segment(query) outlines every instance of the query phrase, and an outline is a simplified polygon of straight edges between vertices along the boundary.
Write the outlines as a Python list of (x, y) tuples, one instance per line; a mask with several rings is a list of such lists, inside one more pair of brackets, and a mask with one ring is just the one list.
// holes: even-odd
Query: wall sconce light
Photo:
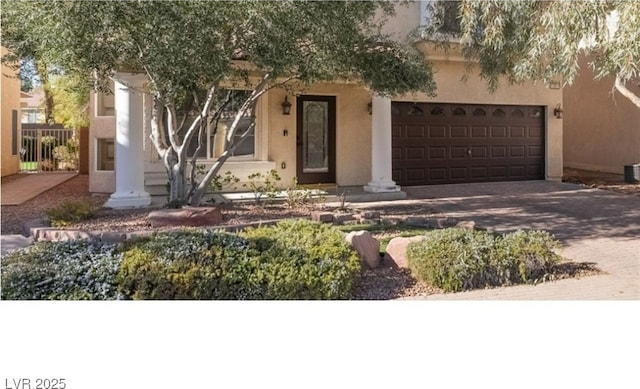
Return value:
[(288, 96), (285, 96), (285, 100), (283, 101), (281, 105), (282, 107), (282, 111), (283, 115), (290, 115), (291, 107), (292, 103), (288, 102)]
[(367, 104), (367, 108), (369, 115), (372, 115), (372, 103), (371, 101)]
[(549, 89), (560, 89), (561, 87), (561, 83), (558, 81), (550, 81), (548, 85)]
[(286, 162), (282, 161), (284, 162), (281, 162), (281, 169), (286, 169)]
[(286, 136), (284, 137), (288, 136), (288, 129), (283, 129), (283, 136)]
[(557, 119), (561, 119), (562, 118), (563, 110), (561, 107), (561, 104), (557, 104), (555, 108), (554, 109), (553, 113), (554, 115)]

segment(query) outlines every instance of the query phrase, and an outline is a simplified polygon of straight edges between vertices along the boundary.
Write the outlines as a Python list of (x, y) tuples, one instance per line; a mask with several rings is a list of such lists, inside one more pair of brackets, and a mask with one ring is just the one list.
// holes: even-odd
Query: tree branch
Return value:
[(618, 76), (615, 81), (615, 86), (618, 91), (624, 96), (630, 100), (633, 104), (640, 108), (640, 96), (637, 95), (627, 88), (625, 84), (626, 82), (624, 81)]

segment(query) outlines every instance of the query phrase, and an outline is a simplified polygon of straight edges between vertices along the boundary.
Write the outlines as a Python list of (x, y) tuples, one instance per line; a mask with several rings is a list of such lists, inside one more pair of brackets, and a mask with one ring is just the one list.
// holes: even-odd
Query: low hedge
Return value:
[(410, 244), (407, 251), (408, 263), (414, 276), (447, 292), (453, 292), (488, 287), (537, 282), (545, 277), (562, 258), (554, 252), (561, 246), (549, 233), (542, 231), (519, 231), (503, 235), (494, 234), (484, 231), (478, 231), (456, 228), (429, 231), (424, 240)]
[(89, 240), (78, 240), (76, 241), (50, 242), (41, 242), (3, 256), (1, 268), (2, 284), (1, 299), (20, 300), (106, 300), (119, 298), (115, 278), (122, 256), (116, 249), (115, 245)]
[(346, 243), (343, 233), (331, 226), (307, 221), (284, 221), (274, 226), (252, 229), (236, 234), (198, 230), (185, 230), (177, 232), (163, 232), (115, 246), (88, 240), (60, 242), (42, 242), (4, 256), (2, 260), (2, 299), (290, 299), (350, 299), (360, 268), (357, 253)]

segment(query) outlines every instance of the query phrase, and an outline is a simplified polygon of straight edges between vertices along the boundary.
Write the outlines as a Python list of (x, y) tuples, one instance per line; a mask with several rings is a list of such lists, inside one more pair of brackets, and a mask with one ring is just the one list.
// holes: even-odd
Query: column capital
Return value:
[(143, 89), (148, 80), (145, 74), (143, 73), (116, 72), (112, 77), (113, 81), (120, 84), (132, 89)]

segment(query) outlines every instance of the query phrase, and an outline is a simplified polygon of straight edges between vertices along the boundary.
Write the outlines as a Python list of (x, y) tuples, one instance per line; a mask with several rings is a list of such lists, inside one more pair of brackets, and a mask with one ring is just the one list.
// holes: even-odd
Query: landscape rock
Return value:
[(148, 217), (152, 227), (179, 226), (187, 226), (191, 227), (210, 226), (221, 224), (223, 221), (223, 217), (219, 208), (213, 207), (186, 207), (179, 209), (163, 209), (150, 212)]
[(311, 220), (313, 221), (327, 223), (331, 223), (333, 220), (333, 215), (331, 212), (313, 211), (311, 213)]
[(380, 217), (380, 212), (376, 211), (364, 211), (359, 215), (364, 219), (368, 219), (366, 220), (375, 219), (379, 219)]
[(462, 221), (456, 224), (457, 229), (458, 228), (461, 228), (466, 229), (473, 230), (477, 229), (476, 224), (474, 221)]
[(423, 236), (417, 236), (413, 237), (397, 237), (392, 239), (387, 246), (386, 251), (385, 257), (385, 261), (390, 261), (400, 268), (408, 268), (407, 253), (407, 248), (410, 243), (419, 241), (423, 239)]
[(370, 232), (366, 231), (354, 231), (347, 234), (345, 239), (351, 244), (358, 253), (362, 262), (364, 262), (369, 268), (374, 269), (378, 267), (381, 261), (380, 252), (380, 245), (377, 239), (372, 236)]
[(347, 213), (338, 213), (333, 215), (333, 222), (336, 224), (342, 224), (348, 221), (356, 220), (353, 214)]

